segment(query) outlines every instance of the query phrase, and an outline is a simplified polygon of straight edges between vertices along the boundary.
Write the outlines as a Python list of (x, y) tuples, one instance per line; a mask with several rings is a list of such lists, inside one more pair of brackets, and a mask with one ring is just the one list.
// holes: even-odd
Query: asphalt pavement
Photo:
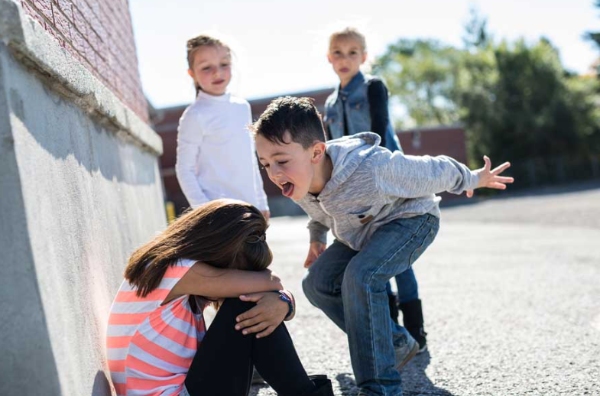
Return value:
[[(402, 371), (404, 395), (600, 395), (600, 183), (543, 189), (514, 194), (507, 193), (492, 199), (475, 199), (466, 204), (442, 208), (442, 226), (434, 243), (415, 265), (424, 310), (429, 347), (428, 351), (414, 358)], [(267, 236), (275, 258), (272, 268), (297, 298), (297, 316), (288, 325), (300, 357), (308, 372), (327, 374), (333, 381), (336, 395), (355, 395), (356, 391), (345, 334), (330, 322), (323, 313), (309, 304), (301, 291), (302, 267), (308, 248), (308, 234), (305, 217), (273, 218)], [(254, 386), (251, 394), (263, 396), (276, 394), (267, 386)]]

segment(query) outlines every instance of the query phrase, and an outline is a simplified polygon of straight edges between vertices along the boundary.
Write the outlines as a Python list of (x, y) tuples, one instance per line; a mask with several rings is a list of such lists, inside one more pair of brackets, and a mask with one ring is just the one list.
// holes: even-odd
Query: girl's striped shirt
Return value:
[(136, 297), (136, 289), (124, 280), (111, 307), (107, 335), (107, 348), (108, 362), (111, 378), (118, 396), (176, 396), (182, 391), (185, 378), (198, 347), (206, 331), (204, 319), (201, 313), (195, 315), (191, 309), (188, 296), (182, 296), (164, 305), (161, 305), (171, 290), (196, 261), (182, 259), (167, 269), (158, 287), (145, 297)]

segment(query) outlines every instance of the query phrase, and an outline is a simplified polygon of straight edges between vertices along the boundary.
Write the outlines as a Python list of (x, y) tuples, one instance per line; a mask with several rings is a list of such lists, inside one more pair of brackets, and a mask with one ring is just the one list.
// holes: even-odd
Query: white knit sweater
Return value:
[(247, 101), (228, 94), (212, 96), (201, 91), (194, 103), (185, 110), (179, 122), (178, 133), (176, 174), (181, 187), (191, 206), (196, 207), (208, 201), (220, 198), (232, 198), (249, 202), (262, 211), (269, 210), (255, 154), (254, 141), (248, 129), (251, 119), (250, 107)]

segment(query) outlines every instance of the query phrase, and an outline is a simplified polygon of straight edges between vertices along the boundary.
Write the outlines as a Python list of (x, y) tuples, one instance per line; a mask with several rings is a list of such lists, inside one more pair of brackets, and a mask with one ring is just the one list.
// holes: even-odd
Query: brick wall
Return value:
[(130, 108), (145, 121), (149, 121), (147, 103), (142, 91), (130, 14), (127, 0), (18, 0), (27, 14), (35, 20), (68, 51), (105, 84)]

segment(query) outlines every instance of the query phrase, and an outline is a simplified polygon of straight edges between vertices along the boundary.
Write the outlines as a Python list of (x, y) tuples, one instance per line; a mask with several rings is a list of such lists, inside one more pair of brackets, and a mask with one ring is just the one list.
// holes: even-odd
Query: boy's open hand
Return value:
[(305, 261), (304, 266), (305, 268), (309, 268), (313, 263), (320, 255), (320, 254), (324, 252), (326, 248), (326, 244), (319, 242), (311, 242), (310, 245), (308, 255)]
[[(511, 177), (498, 176), (510, 166), (510, 162), (506, 162), (491, 170), (491, 162), (490, 157), (484, 156), (484, 167), (476, 171), (479, 176), (479, 182), (476, 188), (483, 188), (481, 187), (505, 190), (506, 188), (506, 184), (513, 183), (514, 179)], [(470, 199), (473, 195), (473, 190), (467, 190), (466, 194)]]
[(240, 296), (241, 301), (249, 301), (256, 302), (256, 306), (240, 315), (236, 319), (237, 323), (235, 328), (242, 331), (245, 335), (254, 333), (258, 333), (255, 337), (260, 338), (270, 335), (284, 320), (288, 313), (289, 308), (288, 304), (279, 298), (279, 294), (272, 292), (259, 292)]

